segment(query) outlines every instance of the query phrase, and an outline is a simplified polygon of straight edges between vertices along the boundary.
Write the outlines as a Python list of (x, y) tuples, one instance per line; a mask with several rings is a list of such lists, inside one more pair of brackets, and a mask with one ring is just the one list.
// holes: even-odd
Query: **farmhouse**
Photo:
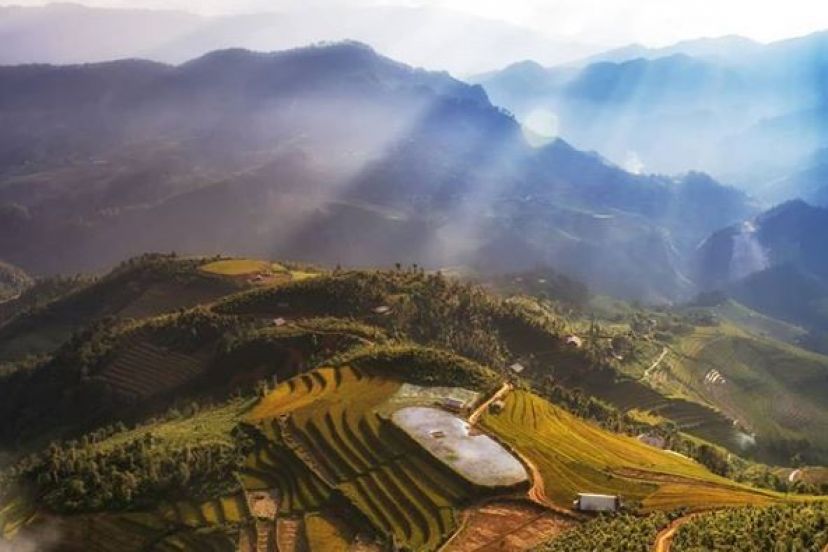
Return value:
[(662, 437), (657, 435), (644, 433), (637, 436), (637, 440), (643, 443), (656, 448), (663, 449), (666, 447), (666, 440)]
[(280, 317), (278, 318), (274, 318), (272, 322), (274, 326), (279, 327), (284, 326), (287, 322), (285, 318)]
[(607, 495), (587, 493), (579, 493), (577, 498), (573, 503), (573, 508), (578, 511), (601, 512), (615, 512), (619, 510), (621, 505), (620, 498), (616, 495)]
[(380, 305), (382, 306), (378, 306), (373, 309), (373, 313), (376, 314), (383, 316), (390, 314), (392, 311), (391, 307), (386, 305)]
[(455, 397), (445, 397), (441, 399), (436, 403), (444, 409), (456, 413), (460, 413), (464, 411), (468, 408), (467, 402), (459, 398)]

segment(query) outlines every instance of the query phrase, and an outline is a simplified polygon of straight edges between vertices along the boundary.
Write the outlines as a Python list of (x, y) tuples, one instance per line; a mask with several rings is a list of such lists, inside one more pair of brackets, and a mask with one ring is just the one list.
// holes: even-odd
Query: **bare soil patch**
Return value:
[(576, 525), (573, 521), (530, 502), (521, 500), (498, 500), (468, 509), (464, 514), (466, 520), (460, 531), (444, 549), (444, 552), (520, 551), (529, 549), (541, 543), (552, 539)]

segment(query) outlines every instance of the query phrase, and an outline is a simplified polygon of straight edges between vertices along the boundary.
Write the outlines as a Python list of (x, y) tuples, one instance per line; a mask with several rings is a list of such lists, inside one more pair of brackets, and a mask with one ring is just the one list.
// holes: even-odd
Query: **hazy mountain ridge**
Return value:
[(798, 197), (799, 189), (783, 189), (773, 195), (774, 182), (799, 171), (799, 162), (805, 156), (826, 146), (823, 90), (828, 74), (828, 34), (824, 32), (764, 45), (729, 38), (678, 44), (670, 48), (653, 50), (632, 48), (589, 60), (586, 64), (543, 68), (523, 63), (471, 80), (484, 84), (494, 102), (524, 118), (536, 110), (545, 110), (557, 117), (559, 133), (578, 147), (596, 150), (622, 165), (630, 158), (649, 171), (678, 172), (690, 169), (704, 170), (772, 201)]
[[(261, 13), (215, 16), (202, 16), (167, 10), (141, 10), (109, 9), (64, 3), (29, 8), (15, 7), (0, 8), (0, 38), (6, 46), (0, 54), (0, 64), (39, 63), (82, 63), (137, 57), (170, 63), (180, 63), (213, 50), (240, 47), (261, 51), (282, 50), (320, 41), (358, 40), (369, 43), (385, 54), (412, 64), (467, 74), (494, 68), (531, 55), (540, 55), (545, 63), (570, 61), (598, 51), (598, 47), (565, 40), (556, 40), (529, 29), (444, 8), (382, 5), (372, 6), (320, 5), (297, 8), (275, 5)], [(463, 29), (463, 40), (457, 40), (457, 29)]]
[[(394, 263), (403, 244), (409, 258), (430, 266), (465, 264), (491, 269), (528, 267), (548, 261), (600, 288), (631, 296), (667, 297), (691, 292), (683, 274), (684, 252), (714, 230), (750, 215), (753, 207), (742, 194), (695, 173), (678, 179), (629, 174), (594, 154), (579, 152), (561, 140), (539, 149), (528, 146), (516, 121), (491, 105), (481, 87), (466, 85), (444, 74), (416, 70), (383, 57), (362, 44), (346, 43), (270, 54), (231, 49), (213, 53), (176, 67), (136, 61), (67, 67), (27, 66), (0, 68), (4, 93), (0, 94), (0, 110), (13, 115), (0, 149), (4, 162), (0, 204), (5, 204), (0, 252), (39, 273), (92, 269), (147, 250), (173, 249), (200, 253), (230, 251), (359, 264)], [(592, 269), (609, 257), (620, 265), (614, 275)]]
[[(828, 311), (826, 307), (828, 295), (828, 264), (824, 252), (824, 237), (828, 231), (828, 209), (811, 206), (801, 201), (792, 201), (776, 207), (758, 216), (749, 228), (742, 226), (731, 227), (716, 233), (699, 250), (699, 267), (700, 281), (710, 289), (721, 289), (741, 302), (758, 311), (823, 332), (828, 328)], [(736, 265), (740, 262), (737, 247), (738, 241), (747, 239), (753, 243), (752, 253), (762, 258), (753, 264), (751, 270), (739, 271)]]

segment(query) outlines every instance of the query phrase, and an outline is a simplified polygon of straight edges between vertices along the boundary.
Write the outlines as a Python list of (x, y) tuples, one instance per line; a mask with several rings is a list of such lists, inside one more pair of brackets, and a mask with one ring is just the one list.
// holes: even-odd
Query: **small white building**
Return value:
[(392, 311), (391, 307), (386, 305), (382, 305), (374, 308), (373, 311), (375, 314), (382, 315), (387, 315), (391, 313)]
[(287, 322), (288, 321), (284, 318), (280, 317), (279, 318), (275, 318), (272, 322), (274, 326), (279, 327), (284, 326)]
[(662, 437), (657, 435), (645, 433), (638, 435), (637, 440), (643, 443), (656, 448), (663, 449), (666, 447), (666, 440)]
[(525, 369), (525, 368), (526, 367), (519, 363), (514, 363), (509, 367), (514, 373), (518, 374), (522, 373)]
[(454, 397), (443, 397), (438, 401), (438, 405), (447, 410), (451, 412), (458, 413), (463, 412), (468, 406), (466, 402), (461, 399)]
[(575, 348), (581, 348), (583, 344), (582, 340), (579, 336), (575, 335), (571, 335), (566, 337), (565, 342), (566, 345)]
[(615, 495), (607, 495), (587, 493), (579, 493), (577, 498), (573, 503), (573, 509), (578, 511), (593, 512), (615, 512), (619, 510), (621, 506), (620, 496)]

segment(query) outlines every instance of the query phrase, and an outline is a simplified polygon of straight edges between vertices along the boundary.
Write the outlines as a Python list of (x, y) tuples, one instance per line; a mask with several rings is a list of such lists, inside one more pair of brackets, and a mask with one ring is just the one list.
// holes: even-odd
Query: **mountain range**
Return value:
[(590, 58), (581, 63), (546, 67), (529, 60), (471, 80), (483, 84), (493, 101), (511, 110), (523, 121), (537, 110), (549, 112), (557, 121), (557, 130), (577, 147), (594, 150), (620, 164), (649, 172), (679, 172), (690, 168), (707, 171), (715, 177), (746, 190), (771, 204), (780, 200), (795, 198), (817, 183), (796, 181), (796, 187), (780, 187), (779, 182), (791, 184), (803, 174), (803, 163), (826, 147), (824, 87), (828, 69), (828, 33), (824, 32), (768, 44), (760, 44), (736, 37), (692, 41), (661, 49), (631, 47)]
[[(410, 7), (395, 5), (349, 6), (343, 3), (287, 7), (282, 3), (261, 12), (216, 16), (204, 16), (169, 10), (129, 9), (109, 9), (69, 3), (55, 3), (40, 7), (0, 6), (0, 64), (41, 63), (65, 64), (98, 62), (126, 58), (139, 58), (178, 64), (214, 50), (239, 47), (262, 51), (284, 50), (322, 41), (357, 40), (368, 43), (384, 54), (416, 66), (445, 70), (464, 75), (500, 67), (516, 59), (537, 55), (545, 63), (568, 62), (600, 51), (600, 47), (569, 40), (557, 40), (529, 29), (440, 7)], [(463, 29), (463, 40), (457, 40), (457, 29)]]
[(491, 104), (483, 88), (391, 61), (364, 45), (351, 42), (266, 54), (237, 49), (214, 52), (177, 66), (134, 60), (74, 66), (16, 66), (0, 68), (0, 113), (7, 121), (0, 143), (0, 257), (38, 274), (93, 270), (139, 252), (158, 249), (200, 253), (230, 251), (348, 264), (389, 264), (405, 257), (427, 266), (469, 265), (485, 271), (526, 268), (546, 261), (604, 291), (659, 300), (690, 293), (685, 253), (714, 231), (754, 214), (756, 208), (746, 196), (698, 172), (673, 178), (630, 174), (596, 154), (581, 152), (559, 139), (543, 147), (530, 147), (520, 126), (509, 114)]
[(716, 233), (700, 247), (698, 272), (700, 282), (709, 289), (725, 290), (729, 295), (756, 310), (805, 327), (816, 329), (819, 334), (828, 333), (828, 262), (824, 254), (824, 237), (828, 231), (828, 209), (812, 206), (798, 200), (780, 205), (760, 215), (753, 221), (730, 227)]

